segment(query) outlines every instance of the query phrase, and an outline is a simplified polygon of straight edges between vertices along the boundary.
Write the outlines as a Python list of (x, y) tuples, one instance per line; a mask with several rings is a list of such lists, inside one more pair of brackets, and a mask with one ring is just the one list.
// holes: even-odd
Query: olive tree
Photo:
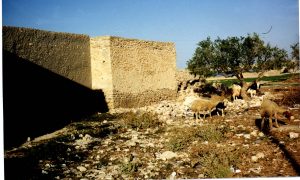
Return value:
[(243, 98), (246, 98), (246, 90), (249, 85), (244, 82), (243, 73), (252, 70), (256, 70), (261, 72), (258, 78), (262, 77), (264, 71), (274, 68), (281, 68), (287, 58), (287, 54), (285, 50), (273, 47), (269, 44), (265, 45), (263, 39), (262, 41), (258, 34), (254, 33), (253, 34), (249, 34), (245, 37), (227, 37), (226, 39), (222, 39), (218, 37), (213, 43), (209, 37), (205, 40), (199, 42), (194, 54), (192, 58), (187, 62), (188, 68), (192, 74), (197, 75), (204, 77), (210, 76), (215, 73), (223, 73), (228, 75), (231, 74), (237, 77), (241, 82), (243, 86), (242, 89), (242, 94)]

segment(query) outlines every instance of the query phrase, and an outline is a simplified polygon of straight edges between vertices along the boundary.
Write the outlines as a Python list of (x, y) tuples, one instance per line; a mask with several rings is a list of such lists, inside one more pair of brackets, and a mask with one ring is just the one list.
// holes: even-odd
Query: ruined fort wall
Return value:
[(173, 99), (176, 95), (176, 81), (175, 77), (176, 69), (176, 52), (174, 43), (147, 41), (115, 37), (111, 37), (111, 43), (110, 47), (112, 72), (113, 92), (114, 100), (114, 107), (135, 107), (148, 105), (163, 100)]
[(98, 89), (102, 89), (105, 95), (107, 103), (108, 103), (108, 107), (113, 108), (113, 91), (112, 72), (110, 52), (110, 44), (111, 44), (109, 36), (104, 36), (102, 37), (94, 37), (90, 39), (90, 51), (91, 57), (92, 85), (92, 89), (96, 90)]
[[(108, 36), (90, 38), (89, 36), (76, 34), (53, 32), (26, 28), (12, 27), (3, 27), (3, 50), (10, 53), (59, 75), (94, 90), (103, 90), (107, 104), (110, 109), (121, 107), (139, 107), (152, 104), (163, 100), (174, 99), (176, 96), (176, 52), (174, 43), (149, 41)], [(9, 62), (9, 59), (4, 60)]]
[(66, 33), (60, 33), (26, 28), (12, 27), (3, 26), (3, 50), (14, 54), (21, 58), (25, 59), (29, 61), (53, 72), (76, 82), (87, 87), (91, 87), (91, 78), (90, 43), (90, 38), (86, 35), (82, 35)]

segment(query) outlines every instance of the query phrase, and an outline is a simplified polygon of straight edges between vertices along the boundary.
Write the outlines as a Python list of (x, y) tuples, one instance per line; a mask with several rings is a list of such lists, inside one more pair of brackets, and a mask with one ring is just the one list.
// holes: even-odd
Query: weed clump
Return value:
[(141, 129), (154, 128), (159, 126), (163, 123), (160, 122), (158, 117), (157, 114), (148, 112), (137, 113), (131, 112), (126, 112), (128, 113), (124, 113), (122, 117), (123, 119), (123, 123), (126, 128), (137, 129), (137, 130)]
[(232, 177), (232, 172), (230, 168), (232, 167), (234, 168), (239, 167), (241, 162), (240, 157), (244, 151), (237, 149), (220, 147), (212, 144), (209, 144), (205, 145), (198, 145), (191, 148), (191, 157), (193, 162), (195, 162), (191, 165), (193, 168), (200, 164), (201, 172), (206, 176), (204, 177), (213, 178), (225, 178)]
[(171, 130), (170, 134), (170, 138), (166, 145), (170, 150), (175, 151), (179, 151), (188, 147), (192, 141), (200, 141), (219, 142), (225, 138), (224, 133), (224, 129), (223, 128), (221, 129), (216, 126), (212, 125), (205, 125), (207, 126), (195, 127), (175, 128)]

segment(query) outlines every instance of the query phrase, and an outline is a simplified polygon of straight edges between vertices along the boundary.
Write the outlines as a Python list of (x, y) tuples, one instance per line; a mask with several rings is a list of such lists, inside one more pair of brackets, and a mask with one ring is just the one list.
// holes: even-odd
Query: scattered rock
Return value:
[(251, 156), (251, 161), (253, 162), (257, 162), (258, 161), (258, 157), (256, 156)]
[(293, 139), (298, 138), (299, 137), (299, 133), (290, 132), (289, 135), (290, 138)]
[(257, 135), (257, 130), (255, 130), (249, 134), (255, 137), (257, 137), (258, 133)]
[(171, 151), (166, 151), (162, 153), (163, 154), (158, 155), (158, 159), (166, 160), (174, 158), (178, 156), (177, 154)]
[(171, 180), (175, 180), (176, 178), (175, 179), (176, 173), (177, 172), (172, 172), (168, 179)]
[(235, 172), (236, 173), (241, 173), (241, 170), (240, 169), (236, 169)]
[(257, 158), (260, 159), (265, 157), (264, 154), (265, 153), (260, 152), (256, 154)]
[(261, 172), (262, 168), (260, 166), (256, 168), (250, 168), (249, 171), (252, 172), (259, 174)]
[(260, 137), (264, 137), (265, 136), (263, 132), (259, 132), (258, 135)]
[(244, 138), (246, 139), (250, 139), (251, 138), (250, 134), (244, 134)]
[(83, 166), (78, 166), (77, 169), (81, 172), (85, 172), (87, 169)]

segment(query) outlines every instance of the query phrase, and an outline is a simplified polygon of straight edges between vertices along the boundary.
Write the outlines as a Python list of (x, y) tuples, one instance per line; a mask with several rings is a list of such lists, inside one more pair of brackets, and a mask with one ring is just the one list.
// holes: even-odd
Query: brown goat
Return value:
[(261, 115), (262, 119), (261, 124), (261, 129), (263, 129), (264, 125), (265, 118), (269, 118), (269, 127), (271, 131), (273, 126), (272, 123), (272, 119), (274, 116), (275, 120), (275, 127), (279, 127), (277, 120), (278, 119), (278, 115), (281, 114), (285, 116), (289, 121), (292, 119), (292, 115), (290, 111), (287, 109), (279, 106), (274, 102), (270, 100), (266, 99), (264, 99), (261, 105)]

